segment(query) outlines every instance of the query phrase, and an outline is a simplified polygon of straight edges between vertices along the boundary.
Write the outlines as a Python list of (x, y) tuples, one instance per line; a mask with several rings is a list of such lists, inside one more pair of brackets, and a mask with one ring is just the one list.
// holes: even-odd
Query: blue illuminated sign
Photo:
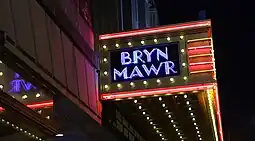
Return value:
[(132, 80), (147, 79), (151, 78), (171, 76), (175, 76), (180, 74), (179, 51), (179, 43), (178, 42), (174, 43), (169, 43), (153, 45), (139, 47), (131, 48), (126, 48), (128, 49), (114, 51), (110, 53), (111, 77), (112, 82), (118, 82)]
[(19, 93), (23, 91), (27, 92), (33, 89), (36, 90), (36, 87), (30, 83), (25, 81), (26, 80), (22, 79), (18, 73), (14, 73), (14, 79), (10, 82), (11, 88), (8, 92), (11, 93)]

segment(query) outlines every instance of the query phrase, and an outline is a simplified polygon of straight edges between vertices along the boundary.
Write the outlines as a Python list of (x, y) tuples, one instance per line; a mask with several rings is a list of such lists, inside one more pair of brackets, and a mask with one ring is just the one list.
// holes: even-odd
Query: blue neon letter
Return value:
[(126, 67), (120, 72), (116, 69), (114, 67), (114, 80), (118, 79), (116, 78), (116, 74), (118, 77), (124, 77), (122, 78), (127, 79), (128, 78), (127, 73), (127, 67)]
[(144, 69), (148, 77), (149, 76), (150, 76), (151, 71), (155, 72), (153, 73), (157, 75), (158, 75), (160, 69), (162, 65), (162, 64), (161, 62), (159, 66), (157, 70), (153, 64), (152, 64), (149, 70), (145, 64), (142, 65), (142, 66)]
[(149, 52), (145, 49), (142, 51), (146, 54), (147, 58), (147, 62), (151, 62), (151, 57), (152, 53), (156, 50), (155, 48), (150, 52)]
[(132, 60), (130, 57), (130, 54), (127, 52), (121, 52), (121, 63), (122, 65), (126, 65), (131, 64)]
[(136, 77), (139, 76), (141, 78), (145, 77), (143, 75), (137, 66), (135, 66), (130, 76), (130, 78)]
[(157, 60), (160, 61), (159, 56), (161, 56), (165, 58), (167, 61), (168, 59), (168, 50), (166, 46), (165, 49), (165, 53), (159, 49), (157, 49)]
[(175, 65), (172, 61), (163, 62), (165, 63), (165, 71), (168, 76), (171, 72), (172, 73), (174, 74), (178, 73), (178, 72), (174, 70)]
[(142, 63), (145, 63), (144, 59), (143, 61), (142, 58), (143, 54), (142, 51), (138, 50), (134, 50), (136, 51), (133, 51), (133, 58), (134, 62), (132, 63), (137, 64), (138, 62), (139, 59)]

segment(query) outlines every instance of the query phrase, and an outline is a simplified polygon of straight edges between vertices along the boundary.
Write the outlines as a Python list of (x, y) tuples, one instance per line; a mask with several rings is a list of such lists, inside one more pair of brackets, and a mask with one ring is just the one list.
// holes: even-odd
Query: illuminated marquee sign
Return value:
[(144, 46), (140, 47), (128, 48), (120, 50), (113, 51), (110, 53), (111, 65), (111, 78), (112, 82), (117, 82), (135, 80), (154, 78), (161, 77), (171, 76), (175, 76), (180, 74), (179, 51), (179, 42), (173, 43), (168, 43), (153, 45)]
[(10, 82), (11, 88), (8, 92), (11, 93), (19, 93), (23, 91), (23, 89), (26, 93), (27, 92), (31, 90), (36, 90), (36, 87), (30, 83), (25, 81), (26, 80), (22, 79), (18, 73), (15, 73), (14, 76), (14, 80), (13, 80)]

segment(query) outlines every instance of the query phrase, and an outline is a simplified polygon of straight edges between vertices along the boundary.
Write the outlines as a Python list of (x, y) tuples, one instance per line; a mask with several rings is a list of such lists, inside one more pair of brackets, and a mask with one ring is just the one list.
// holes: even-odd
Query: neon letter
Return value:
[(142, 51), (146, 54), (147, 58), (147, 62), (151, 62), (151, 55), (156, 49), (155, 48), (150, 52), (149, 52), (145, 49)]
[(132, 78), (138, 76), (141, 78), (144, 77), (143, 75), (137, 66), (135, 66), (130, 76), (130, 78)]
[(165, 53), (159, 49), (157, 49), (157, 60), (160, 61), (159, 56), (161, 56), (165, 58), (167, 61), (168, 59), (168, 50), (166, 46), (165, 49)]
[[(132, 59), (130, 58), (130, 54), (127, 52), (121, 52), (121, 64), (123, 65), (127, 65), (132, 63)], [(126, 61), (127, 60), (129, 61)]]
[(127, 76), (127, 67), (126, 67), (120, 72), (116, 69), (114, 67), (114, 80), (118, 79), (116, 78), (116, 74), (118, 77), (123, 77), (125, 79), (129, 78)]
[(162, 63), (161, 62), (159, 66), (157, 70), (153, 64), (152, 64), (149, 70), (148, 69), (146, 65), (144, 63), (142, 66), (147, 74), (147, 76), (150, 76), (151, 71), (155, 72), (154, 73), (154, 74), (158, 75), (160, 69), (162, 65)]
[(136, 51), (133, 51), (133, 58), (134, 62), (132, 63), (137, 64), (138, 62), (139, 59), (142, 63), (145, 63), (144, 59), (143, 61), (142, 58), (143, 54), (142, 51), (138, 50), (134, 50)]
[[(178, 72), (174, 70), (175, 65), (172, 61), (163, 62), (165, 63), (165, 71), (168, 76), (170, 73), (176, 74), (177, 72), (178, 74)], [(170, 71), (171, 71), (172, 72), (170, 72)]]

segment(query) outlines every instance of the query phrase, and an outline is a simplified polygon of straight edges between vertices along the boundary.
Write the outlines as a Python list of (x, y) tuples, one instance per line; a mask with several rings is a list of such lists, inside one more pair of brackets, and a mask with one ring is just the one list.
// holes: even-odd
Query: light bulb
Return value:
[(185, 80), (189, 79), (185, 76), (182, 78)]
[(135, 86), (134, 82), (130, 82), (130, 84), (133, 88), (134, 84)]
[(29, 97), (27, 95), (23, 95), (22, 98), (23, 99), (27, 99)]
[(118, 49), (119, 45), (119, 44), (115, 44), (115, 45)]
[(187, 95), (184, 95), (184, 98), (187, 98)]
[(37, 93), (36, 96), (37, 98), (41, 96), (40, 93)]
[(185, 67), (186, 65), (186, 63), (182, 63), (182, 66)]
[(128, 42), (128, 45), (131, 46), (133, 44), (130, 42)]
[(184, 53), (186, 51), (183, 49), (181, 49), (181, 52)]
[(143, 81), (143, 84), (146, 85), (149, 83), (147, 81)]
[(3, 89), (4, 87), (1, 83), (0, 85), (0, 89)]
[(159, 83), (162, 81), (159, 79), (157, 79), (156, 82)]
[(167, 40), (170, 41), (172, 39), (169, 37), (167, 37)]
[(144, 44), (146, 42), (144, 41), (142, 39), (141, 44)]
[(104, 85), (104, 88), (107, 89), (110, 87), (108, 85)]
[(183, 39), (185, 37), (182, 35), (181, 34), (180, 39)]
[(104, 57), (103, 62), (107, 62), (107, 58), (105, 58)]
[(157, 43), (157, 39), (154, 39), (154, 42)]
[(121, 88), (122, 85), (121, 84), (117, 84), (117, 87), (120, 88)]
[(3, 72), (0, 72), (0, 76), (3, 76)]
[(162, 101), (162, 99), (163, 98), (159, 97), (159, 101)]
[(137, 103), (137, 100), (134, 100), (134, 103)]
[(105, 45), (103, 45), (103, 49), (106, 49), (108, 47)]
[(170, 78), (170, 81), (173, 82), (174, 82), (174, 78)]

